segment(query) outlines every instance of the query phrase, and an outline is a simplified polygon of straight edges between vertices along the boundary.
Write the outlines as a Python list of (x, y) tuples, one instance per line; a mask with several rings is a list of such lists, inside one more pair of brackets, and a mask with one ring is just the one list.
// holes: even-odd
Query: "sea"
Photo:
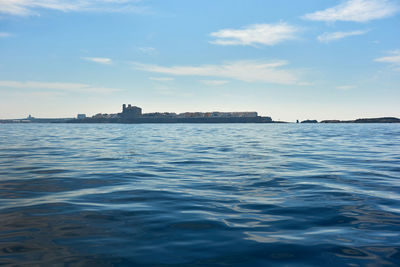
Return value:
[(5, 266), (400, 266), (400, 124), (28, 124), (0, 124), (0, 265)]

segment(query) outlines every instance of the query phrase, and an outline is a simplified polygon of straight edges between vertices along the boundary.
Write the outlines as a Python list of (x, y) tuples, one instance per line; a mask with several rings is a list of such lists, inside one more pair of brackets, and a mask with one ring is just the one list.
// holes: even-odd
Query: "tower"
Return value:
[(127, 107), (126, 104), (123, 104), (122, 108), (123, 108), (122, 112), (122, 116), (126, 118), (139, 117), (142, 115), (142, 109), (136, 106), (132, 106), (129, 103)]

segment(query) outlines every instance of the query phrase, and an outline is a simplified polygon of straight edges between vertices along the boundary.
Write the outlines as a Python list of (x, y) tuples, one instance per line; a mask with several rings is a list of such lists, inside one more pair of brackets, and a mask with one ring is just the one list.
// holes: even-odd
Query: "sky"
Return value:
[(79, 112), (91, 116), (97, 113), (119, 113), (123, 103), (139, 106), (144, 112), (229, 111), (255, 111), (264, 116), (270, 116), (275, 120), (292, 121), (310, 119), (351, 119), (389, 116), (400, 117), (400, 0), (204, 0), (198, 1), (172, 0), (0, 0), (0, 119), (25, 118), (30, 114), (38, 118), (75, 117)]

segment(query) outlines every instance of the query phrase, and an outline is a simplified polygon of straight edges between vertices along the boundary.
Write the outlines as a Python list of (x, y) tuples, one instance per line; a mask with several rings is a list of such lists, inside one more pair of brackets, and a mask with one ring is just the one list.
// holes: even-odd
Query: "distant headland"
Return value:
[[(168, 112), (142, 113), (142, 109), (140, 107), (123, 104), (122, 107), (122, 111), (118, 113), (107, 114), (99, 113), (91, 117), (87, 117), (86, 114), (78, 114), (76, 118), (35, 118), (30, 115), (26, 118), (22, 119), (16, 119), (0, 120), (0, 123), (287, 123), (282, 121), (274, 121), (271, 117), (265, 116), (259, 116), (256, 111), (248, 112), (194, 112), (174, 113)], [(400, 123), (400, 119), (393, 117), (384, 117), (380, 118), (371, 118), (351, 120), (324, 120), (319, 122), (316, 120), (305, 120), (300, 122), (303, 123)]]
[(123, 104), (121, 113), (109, 114), (97, 114), (91, 117), (85, 117), (84, 114), (79, 114), (75, 120), (69, 120), (68, 123), (273, 123), (272, 119), (269, 117), (258, 116), (258, 112), (198, 112), (172, 113), (168, 112), (160, 113), (159, 112), (153, 113), (142, 113), (142, 109), (140, 107)]
[(259, 116), (257, 112), (198, 112), (172, 113), (168, 112), (158, 113), (142, 113), (142, 109), (140, 107), (123, 104), (122, 107), (122, 112), (118, 113), (108, 114), (99, 113), (91, 117), (88, 117), (84, 114), (78, 114), (76, 118), (61, 118), (55, 119), (35, 118), (30, 115), (27, 119), (7, 120), (0, 120), (0, 122), (7, 123), (274, 123), (271, 117)]
[(391, 117), (383, 117), (379, 118), (368, 118), (352, 120), (345, 121), (335, 120), (326, 120), (320, 122), (322, 123), (400, 123), (400, 119), (399, 118)]
[[(324, 120), (319, 122), (319, 123), (396, 123), (400, 123), (400, 119), (393, 117), (383, 117), (379, 118), (367, 118), (352, 120)], [(301, 123), (318, 123), (316, 120), (304, 120), (306, 121), (302, 121)]]

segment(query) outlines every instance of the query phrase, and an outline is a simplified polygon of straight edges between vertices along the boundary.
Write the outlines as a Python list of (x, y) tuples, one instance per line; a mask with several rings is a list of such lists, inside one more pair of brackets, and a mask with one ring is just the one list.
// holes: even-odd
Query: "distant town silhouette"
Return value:
[[(163, 112), (143, 113), (141, 107), (123, 104), (121, 112), (109, 114), (105, 113), (98, 113), (88, 118), (85, 114), (77, 114), (76, 118), (36, 118), (31, 115), (24, 119), (18, 119), (0, 120), (0, 123), (288, 123), (283, 121), (274, 121), (271, 117), (265, 116), (259, 116), (257, 112), (221, 112), (217, 111), (211, 112), (187, 112), (181, 113)], [(319, 122), (316, 120), (307, 120), (301, 121), (297, 120), (296, 123), (400, 123), (400, 119), (393, 117), (382, 117), (380, 118), (366, 118), (351, 120), (323, 120)]]

